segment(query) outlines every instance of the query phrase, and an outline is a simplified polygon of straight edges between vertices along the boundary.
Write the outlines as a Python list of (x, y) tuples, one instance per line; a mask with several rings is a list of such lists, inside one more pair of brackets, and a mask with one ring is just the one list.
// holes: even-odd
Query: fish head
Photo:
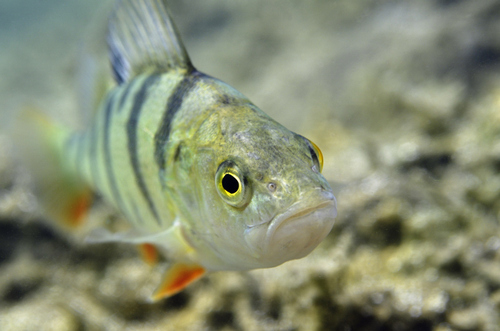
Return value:
[(252, 104), (246, 104), (233, 108), (221, 109), (213, 116), (210, 132), (216, 138), (198, 152), (198, 173), (203, 173), (199, 182), (199, 190), (203, 192), (202, 196), (206, 221), (202, 222), (205, 226), (199, 233), (210, 234), (204, 239), (210, 241), (209, 245), (226, 264), (224, 269), (244, 269), (273, 267), (292, 259), (296, 259), (306, 256), (325, 238), (332, 228), (337, 213), (335, 197), (329, 184), (321, 174), (322, 158), (319, 148), (307, 139), (290, 131), (272, 119)]

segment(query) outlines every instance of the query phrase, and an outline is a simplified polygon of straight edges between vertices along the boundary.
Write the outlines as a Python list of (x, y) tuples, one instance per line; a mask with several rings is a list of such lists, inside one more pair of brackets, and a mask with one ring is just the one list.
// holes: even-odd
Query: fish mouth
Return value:
[[(246, 229), (245, 236), (246, 242), (253, 250), (264, 267), (270, 267), (275, 266), (292, 259), (302, 258), (311, 252), (328, 234), (333, 226), (335, 218), (337, 214), (335, 198), (331, 192), (327, 191), (322, 191), (319, 195), (315, 194), (311, 199), (302, 199), (293, 204), (283, 213), (277, 215), (267, 222)], [(320, 200), (311, 207), (311, 200)]]
[[(301, 209), (301, 207), (298, 203), (291, 206), (289, 210), (286, 212), (273, 218), (270, 222), (267, 233), (268, 240), (277, 232), (282, 225), (291, 222), (299, 222), (302, 220), (308, 220), (310, 215), (319, 210), (330, 207), (333, 203), (334, 206), (336, 204), (332, 201), (328, 201), (320, 204), (316, 206), (309, 208)], [(336, 211), (335, 214), (336, 217)]]

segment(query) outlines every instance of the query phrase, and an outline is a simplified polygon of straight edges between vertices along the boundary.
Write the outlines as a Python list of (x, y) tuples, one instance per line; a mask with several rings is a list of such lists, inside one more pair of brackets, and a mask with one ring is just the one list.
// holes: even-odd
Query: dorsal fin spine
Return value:
[(168, 13), (165, 0), (118, 0), (108, 24), (108, 43), (111, 61), (116, 81), (121, 84), (139, 74), (150, 70), (160, 73), (172, 70), (185, 70), (189, 72), (193, 69), (191, 62), (173, 22)]

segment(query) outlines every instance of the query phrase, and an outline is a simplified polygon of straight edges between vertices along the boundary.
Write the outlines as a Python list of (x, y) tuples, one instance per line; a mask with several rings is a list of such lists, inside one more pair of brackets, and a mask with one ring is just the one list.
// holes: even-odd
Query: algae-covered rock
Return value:
[(213, 273), (173, 297), (153, 304), (148, 301), (169, 261), (152, 268), (141, 261), (134, 248), (123, 244), (86, 245), (82, 238), (97, 223), (121, 218), (98, 200), (84, 229), (71, 234), (53, 227), (39, 212), (28, 175), (14, 158), (15, 150), (8, 134), (13, 117), (26, 105), (34, 104), (60, 116), (64, 123), (78, 122), (74, 75), (80, 59), (78, 41), (88, 34), (87, 22), (99, 1), (57, 6), (53, 0), (44, 5), (31, 1), (7, 1), (0, 25), (3, 43), (0, 52), (1, 97), (0, 134), (0, 330), (415, 330), (432, 331), (500, 330), (500, 24), (500, 8), (496, 0), (458, 1), (435, 0), (335, 1), (170, 1), (172, 12), (194, 64), (203, 71), (229, 82), (280, 122), (318, 143), (325, 157), (324, 175), (333, 186), (338, 202), (338, 217), (330, 236), (308, 257), (266, 270)]

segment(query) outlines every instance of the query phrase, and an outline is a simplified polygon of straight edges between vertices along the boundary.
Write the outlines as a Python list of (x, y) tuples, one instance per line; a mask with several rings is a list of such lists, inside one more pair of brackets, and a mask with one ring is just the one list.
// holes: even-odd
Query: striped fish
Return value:
[(238, 270), (273, 267), (290, 260), (306, 256), (323, 240), (332, 228), (336, 214), (336, 202), (330, 186), (321, 174), (323, 159), (319, 148), (306, 138), (290, 131), (269, 117), (238, 91), (219, 80), (197, 71), (192, 64), (162, 0), (122, 0), (117, 2), (110, 17), (107, 41), (116, 86), (106, 94), (86, 132), (75, 132), (59, 127), (44, 119), (37, 119), (27, 138), (32, 144), (25, 153), (32, 168), (42, 204), (50, 217), (72, 228), (81, 224), (91, 203), (92, 192), (97, 192), (118, 210), (130, 224), (130, 232), (114, 233), (98, 228), (88, 238), (89, 242), (123, 242), (139, 245), (147, 261), (154, 264), (159, 253), (172, 262), (152, 300), (157, 300), (176, 293), (209, 271)]

